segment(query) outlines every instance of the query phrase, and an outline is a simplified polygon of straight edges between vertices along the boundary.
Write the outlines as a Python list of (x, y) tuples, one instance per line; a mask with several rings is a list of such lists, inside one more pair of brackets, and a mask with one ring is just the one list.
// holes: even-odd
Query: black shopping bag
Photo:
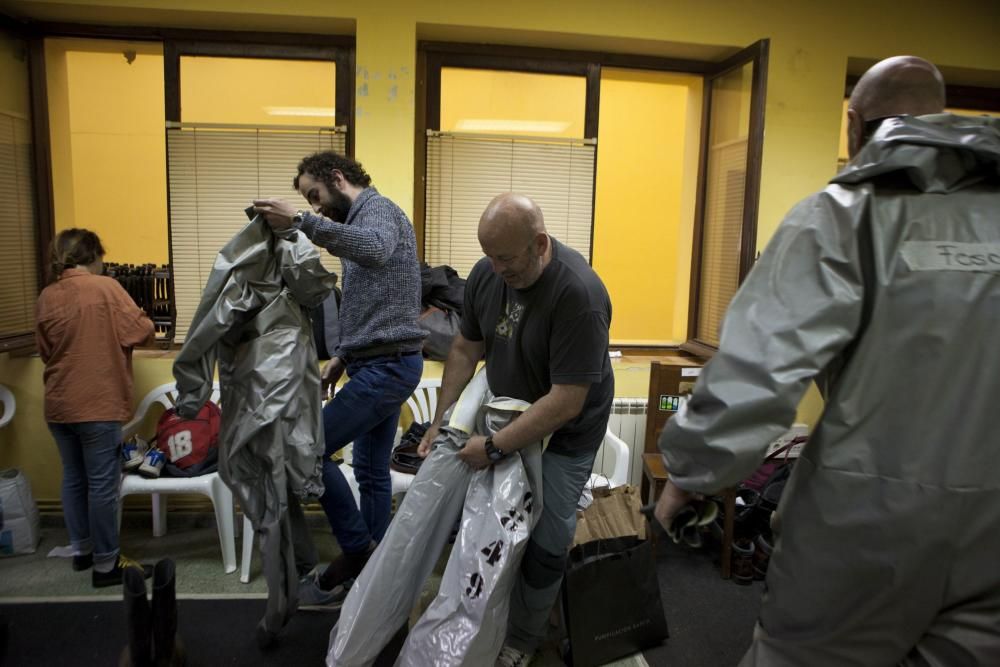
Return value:
[(660, 644), (669, 635), (662, 604), (655, 560), (650, 542), (633, 536), (592, 541), (576, 546), (571, 550), (563, 588), (564, 615), (569, 636), (570, 662), (574, 667), (589, 667), (606, 663)]

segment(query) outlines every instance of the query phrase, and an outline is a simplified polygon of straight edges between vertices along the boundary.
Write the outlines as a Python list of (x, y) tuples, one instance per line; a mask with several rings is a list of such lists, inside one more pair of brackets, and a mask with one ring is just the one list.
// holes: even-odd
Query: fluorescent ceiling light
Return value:
[(565, 131), (569, 126), (569, 122), (556, 121), (515, 120), (508, 119), (461, 119), (456, 124), (455, 131), (478, 132), (520, 132), (543, 133), (554, 135)]
[(274, 116), (286, 116), (309, 117), (335, 118), (335, 107), (308, 107), (304, 106), (294, 107), (282, 107), (272, 106), (264, 108), (267, 114)]

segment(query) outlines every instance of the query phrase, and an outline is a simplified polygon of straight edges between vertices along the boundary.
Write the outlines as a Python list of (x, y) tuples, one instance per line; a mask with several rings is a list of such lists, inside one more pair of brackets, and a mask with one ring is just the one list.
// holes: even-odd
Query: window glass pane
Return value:
[[(183, 342), (218, 252), (248, 222), (242, 210), (251, 200), (262, 197), (277, 196), (293, 201), (303, 201), (291, 185), (296, 166), (303, 156), (322, 150), (344, 151), (344, 134), (323, 130), (289, 131), (284, 130), (195, 128), (168, 130), (170, 185), (171, 234), (177, 319), (175, 342)], [(323, 265), (339, 275), (343, 275), (339, 259), (323, 251)]]
[(441, 131), (557, 137), (583, 138), (586, 97), (586, 77), (457, 68), (441, 68)]
[(164, 89), (162, 45), (109, 40), (46, 39), (45, 47), (56, 231), (76, 227), (91, 229), (100, 236), (110, 262), (139, 264), (168, 262), (165, 146), (164, 133)]
[(547, 230), (551, 235), (589, 259), (591, 234), (595, 146), (581, 142), (558, 142), (520, 138), (501, 139), (460, 135), (440, 135), (427, 138), (427, 162), (425, 260), (432, 265), (448, 264), (464, 278), (482, 255), (477, 233), (480, 216), (492, 198), (503, 192), (518, 192), (532, 198), (542, 210)]
[(335, 63), (331, 61), (315, 61), (189, 56), (182, 56), (180, 60), (181, 120), (188, 123), (220, 123), (262, 126), (284, 125), (335, 126)]
[(693, 226), (696, 199), (703, 88), (703, 78), (698, 75), (602, 68), (601, 78), (599, 143), (595, 208), (593, 265), (607, 286), (614, 308), (610, 338), (619, 344), (650, 345), (677, 344), (687, 339)]
[(721, 326), (725, 312), (738, 287), (747, 160), (747, 142), (750, 125), (750, 111), (753, 64), (749, 63), (711, 81), (712, 89), (705, 197), (704, 225), (702, 234), (701, 269), (697, 330), (697, 339), (714, 346), (718, 345)]
[(0, 208), (0, 278), (0, 338), (32, 332), (34, 324), (34, 308), (37, 290), (36, 218), (34, 208), (34, 192), (27, 50), (26, 41), (0, 30), (0, 199), (5, 203)]

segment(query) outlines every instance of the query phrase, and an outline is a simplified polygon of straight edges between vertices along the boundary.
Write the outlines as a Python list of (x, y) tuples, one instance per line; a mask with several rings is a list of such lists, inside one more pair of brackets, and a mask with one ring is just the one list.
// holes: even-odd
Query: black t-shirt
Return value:
[(579, 253), (551, 238), (552, 259), (536, 283), (526, 289), (512, 289), (493, 271), (487, 258), (482, 259), (474, 266), (466, 285), (461, 334), (470, 341), (485, 340), (487, 377), (493, 394), (534, 402), (549, 392), (553, 384), (592, 384), (580, 414), (553, 434), (548, 448), (552, 451), (564, 451), (581, 447), (597, 448), (603, 440), (614, 395), (614, 379), (609, 358), (608, 347), (611, 306), (607, 291), (598, 276)]

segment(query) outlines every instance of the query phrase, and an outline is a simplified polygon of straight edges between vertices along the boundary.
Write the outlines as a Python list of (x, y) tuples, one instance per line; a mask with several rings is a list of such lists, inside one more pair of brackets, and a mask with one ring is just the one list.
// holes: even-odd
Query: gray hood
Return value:
[(830, 182), (847, 185), (889, 179), (927, 193), (945, 193), (960, 190), (983, 181), (1000, 179), (1000, 118), (963, 116), (947, 113), (917, 117), (905, 116), (885, 120), (870, 140), (848, 165)]

